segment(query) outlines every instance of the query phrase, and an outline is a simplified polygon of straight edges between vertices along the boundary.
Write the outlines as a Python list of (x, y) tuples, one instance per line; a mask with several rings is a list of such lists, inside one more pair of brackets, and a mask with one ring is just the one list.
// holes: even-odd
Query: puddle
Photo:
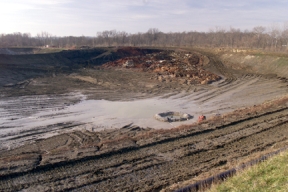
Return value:
[[(196, 104), (190, 101), (189, 105), (184, 105), (180, 100), (166, 99), (153, 98), (151, 99), (147, 99), (131, 101), (116, 101), (96, 100), (92, 100), (84, 101), (68, 109), (70, 112), (74, 112), (81, 111), (82, 113), (77, 117), (79, 121), (84, 122), (90, 122), (93, 124), (107, 128), (112, 127), (119, 128), (131, 123), (139, 126), (144, 127), (163, 128), (167, 127), (171, 128), (171, 124), (163, 122), (159, 122), (158, 120), (154, 119), (154, 115), (161, 112), (172, 111), (170, 110), (188, 113), (195, 113)], [(177, 122), (172, 124), (176, 126), (180, 124), (187, 123), (191, 123), (195, 121), (193, 119), (185, 122)]]
[[(0, 143), (5, 144), (5, 141), (17, 143), (21, 140), (26, 141), (31, 140), (32, 142), (36, 138), (42, 138), (78, 129), (78, 130), (99, 131), (103, 129), (120, 128), (126, 125), (131, 124), (139, 126), (144, 128), (148, 127), (157, 129), (162, 128), (169, 128), (176, 127), (183, 124), (190, 124), (196, 122), (199, 116), (203, 114), (208, 118), (217, 114), (224, 114), (232, 111), (238, 108), (259, 104), (269, 99), (281, 96), (287, 93), (287, 89), (283, 89), (277, 81), (272, 81), (266, 82), (257, 78), (252, 78), (245, 81), (236, 81), (226, 86), (212, 89), (200, 89), (195, 92), (185, 92), (159, 97), (128, 101), (87, 100), (85, 96), (81, 94), (73, 94), (73, 102), (68, 103), (71, 95), (60, 97), (56, 96), (52, 98), (48, 97), (42, 97), (38, 99), (34, 97), (8, 98), (0, 100)], [(154, 118), (154, 114), (167, 112), (170, 111), (191, 114), (194, 118), (185, 121), (168, 123), (159, 121)], [(74, 126), (65, 126), (66, 122), (71, 122)], [(267, 87), (273, 87), (273, 89), (267, 89)]]
[[(184, 124), (190, 124), (196, 121), (199, 114), (205, 111), (206, 115), (213, 115), (217, 107), (217, 106), (212, 105), (204, 110), (192, 100), (188, 101), (186, 98), (178, 99), (169, 98), (167, 99), (158, 98), (154, 98), (130, 101), (118, 101), (96, 100), (83, 100), (75, 105), (71, 105), (65, 108), (55, 109), (39, 112), (29, 116), (16, 119), (12, 121), (6, 118), (1, 118), (0, 124), (7, 126), (14, 127), (13, 129), (7, 129), (3, 130), (2, 134), (7, 133), (10, 131), (18, 131), (37, 127), (41, 127), (64, 122), (76, 122), (89, 124), (99, 128), (96, 130), (112, 128), (120, 128), (128, 124), (132, 124), (147, 128), (145, 127), (158, 128), (170, 128)], [(159, 121), (153, 118), (156, 113), (171, 111), (187, 113), (195, 117), (186, 121), (168, 123)], [(21, 125), (21, 127), (17, 126)]]
[(22, 124), (22, 128), (34, 127), (73, 121), (84, 123), (89, 123), (103, 129), (108, 128), (120, 128), (128, 124), (134, 124), (143, 127), (164, 128), (179, 125), (185, 123), (191, 123), (195, 121), (195, 118), (184, 122), (176, 122), (172, 124), (157, 121), (153, 116), (157, 113), (164, 112), (172, 110), (187, 113), (194, 115), (198, 109), (196, 104), (192, 102), (186, 103), (180, 100), (168, 99), (153, 98), (151, 99), (147, 99), (131, 101), (118, 101), (96, 100), (85, 100), (63, 109), (46, 111), (35, 114), (31, 116), (19, 119), (14, 122), (10, 120), (9, 127), (13, 124)]

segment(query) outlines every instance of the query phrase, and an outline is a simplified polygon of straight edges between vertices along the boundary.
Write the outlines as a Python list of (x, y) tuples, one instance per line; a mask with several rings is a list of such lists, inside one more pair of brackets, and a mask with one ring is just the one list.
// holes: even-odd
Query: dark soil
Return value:
[(119, 130), (112, 130), (93, 133), (80, 131), (57, 136), (30, 144), (1, 154), (0, 187), (1, 191), (29, 190), (36, 189), (43, 191), (52, 190), (59, 191), (76, 189), (80, 191), (94, 190), (103, 191), (157, 191), (181, 181), (190, 180), (200, 175), (230, 168), (261, 151), (266, 151), (279, 148), (287, 145), (288, 125), (288, 102), (287, 98), (280, 101), (241, 110), (222, 117), (211, 119), (201, 123), (189, 126), (185, 126), (170, 130), (159, 130), (143, 129), (139, 127), (124, 127)]

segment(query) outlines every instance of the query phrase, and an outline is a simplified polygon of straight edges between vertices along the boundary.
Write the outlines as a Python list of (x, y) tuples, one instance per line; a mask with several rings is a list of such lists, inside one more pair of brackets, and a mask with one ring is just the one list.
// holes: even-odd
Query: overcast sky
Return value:
[(0, 33), (29, 32), (34, 35), (42, 31), (45, 31), (58, 36), (66, 36), (71, 35), (78, 36), (82, 35), (89, 36), (95, 36), (97, 32), (107, 30), (125, 31), (129, 33), (146, 32), (150, 28), (157, 28), (163, 32), (202, 31), (207, 31), (218, 26), (228, 29), (231, 27), (243, 29), (251, 29), (255, 26), (261, 25), (267, 27), (277, 24), (281, 27), (284, 23), (288, 21), (288, 0), (0, 0)]

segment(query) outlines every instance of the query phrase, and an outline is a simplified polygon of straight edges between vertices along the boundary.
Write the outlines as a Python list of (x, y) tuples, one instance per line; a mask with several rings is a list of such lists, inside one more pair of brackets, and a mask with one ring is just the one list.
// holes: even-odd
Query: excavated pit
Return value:
[[(231, 168), (267, 153), (287, 146), (288, 101), (287, 97), (288, 89), (286, 76), (268, 74), (263, 66), (261, 73), (245, 72), (246, 63), (239, 62), (235, 68), (230, 55), (226, 63), (234, 69), (227, 68), (219, 58), (227, 59), (227, 53), (218, 56), (206, 50), (178, 49), (165, 50), (157, 49), (123, 47), (65, 51), (48, 54), (18, 54), (12, 55), (0, 54), (0, 185), (0, 191), (67, 191), (171, 191), (176, 190)], [(180, 111), (194, 116), (182, 122), (163, 122), (155, 120), (154, 115), (167, 111)], [(197, 117), (202, 114), (207, 115), (207, 120), (196, 124)], [(240, 73), (236, 71), (243, 65)]]

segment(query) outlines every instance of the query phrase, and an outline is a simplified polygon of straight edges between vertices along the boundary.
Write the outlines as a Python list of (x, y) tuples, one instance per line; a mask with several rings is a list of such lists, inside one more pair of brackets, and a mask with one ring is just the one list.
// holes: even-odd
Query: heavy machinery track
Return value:
[[(276, 110), (224, 124), (219, 126), (210, 126), (193, 134), (176, 135), (173, 139), (164, 139), (143, 145), (137, 141), (133, 141), (136, 147), (128, 148), (123, 148), (116, 152), (103, 154), (77, 160), (68, 161), (64, 163), (48, 164), (44, 166), (38, 166), (30, 171), (9, 175), (1, 175), (0, 187), (0, 191), (31, 190), (38, 190), (42, 191), (51, 190), (59, 191), (68, 190), (87, 191), (91, 190), (106, 191), (157, 191), (175, 183), (188, 180), (194, 177), (222, 167), (226, 168), (235, 161), (241, 162), (250, 155), (257, 152), (265, 151), (274, 147), (276, 149), (286, 144), (287, 146), (288, 124), (288, 107), (283, 107)], [(83, 134), (77, 135), (73, 133), (72, 139), (79, 143), (83, 138)], [(90, 137), (86, 133), (85, 137)]]

